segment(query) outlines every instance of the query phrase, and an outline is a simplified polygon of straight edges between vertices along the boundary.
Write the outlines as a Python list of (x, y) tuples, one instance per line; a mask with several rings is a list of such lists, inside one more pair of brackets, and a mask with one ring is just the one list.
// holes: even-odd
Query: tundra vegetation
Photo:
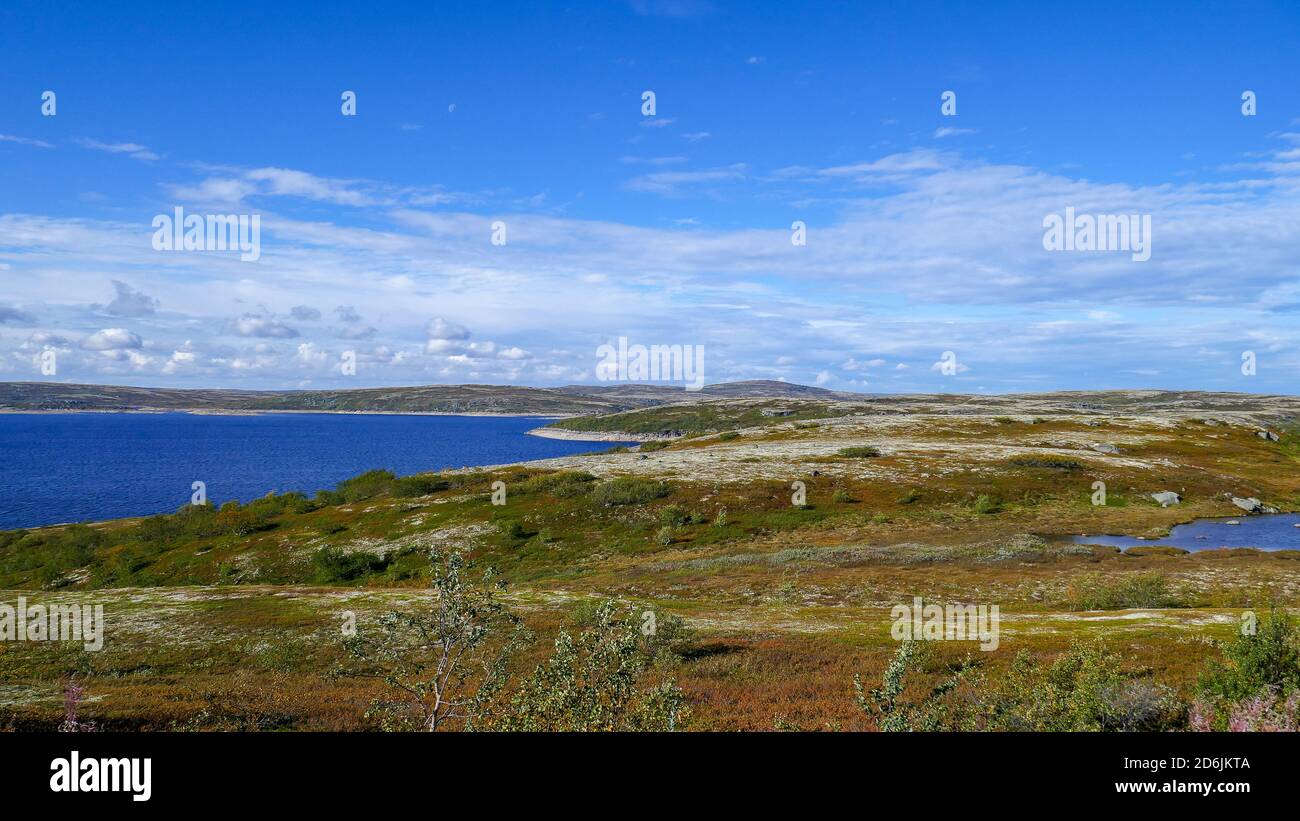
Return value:
[[(1034, 730), (1295, 729), (1300, 686), (1295, 610), (1300, 551), (1118, 549), (1074, 543), (1065, 537), (1109, 532), (1154, 538), (1195, 517), (1244, 515), (1231, 497), (1255, 498), (1282, 511), (1300, 511), (1300, 402), (1286, 397), (1143, 393), (1028, 397), (917, 397), (845, 401), (801, 398), (708, 400), (562, 421), (564, 429), (658, 433), (652, 445), (539, 462), (402, 477), (374, 469), (316, 494), (283, 493), (135, 519), (0, 532), (0, 603), (103, 603), (107, 622), (104, 650), (91, 653), (75, 642), (0, 642), (0, 727), (47, 730), (67, 721), (104, 730), (523, 729), (1030, 729)], [(985, 654), (970, 642), (892, 640), (890, 609), (917, 597), (929, 602), (998, 604), (1002, 612), (1000, 649)], [(1150, 494), (1176, 492), (1181, 500), (1164, 508)], [(495, 482), (506, 484), (505, 505), (492, 503)], [(795, 480), (806, 486), (804, 505), (791, 500)], [(1251, 613), (1259, 620), (1253, 636), (1241, 632)], [(1096, 482), (1105, 484), (1105, 504), (1094, 504)]]

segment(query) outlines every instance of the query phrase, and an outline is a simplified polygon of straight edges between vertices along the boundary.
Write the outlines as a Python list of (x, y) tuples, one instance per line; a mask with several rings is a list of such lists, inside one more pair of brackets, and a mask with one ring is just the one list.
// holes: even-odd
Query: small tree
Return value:
[(920, 668), (929, 649), (916, 639), (906, 639), (900, 644), (885, 671), (879, 688), (866, 689), (859, 675), (855, 675), (853, 681), (856, 702), (861, 709), (876, 720), (878, 729), (884, 732), (930, 731), (960, 729), (961, 716), (955, 716), (946, 702), (947, 698), (975, 667), (973, 660), (967, 659), (955, 671), (918, 702), (904, 701), (902, 697), (906, 686), (907, 674)]
[(381, 680), (401, 694), (398, 703), (376, 702), (374, 712), (383, 713), (385, 727), (395, 729), (409, 723), (412, 711), (420, 716), (420, 728), (433, 732), (455, 723), (470, 730), (485, 706), (506, 684), (508, 660), (524, 640), (527, 633), (519, 619), (509, 612), (497, 596), (505, 587), (490, 566), (476, 578), (469, 577), (470, 567), (458, 552), (435, 550), (430, 552), (434, 600), (430, 608), (412, 613), (390, 612), (380, 617), (374, 632), (358, 632), (343, 641), (351, 664), (336, 670), (336, 675)]
[(647, 688), (641, 682), (661, 652), (682, 634), (679, 619), (663, 618), (654, 634), (645, 636), (633, 612), (619, 614), (613, 600), (602, 603), (593, 614), (592, 625), (575, 637), (563, 629), (555, 641), (553, 654), (514, 690), (489, 728), (518, 731), (671, 731), (679, 728), (688, 714), (683, 693), (670, 680)]

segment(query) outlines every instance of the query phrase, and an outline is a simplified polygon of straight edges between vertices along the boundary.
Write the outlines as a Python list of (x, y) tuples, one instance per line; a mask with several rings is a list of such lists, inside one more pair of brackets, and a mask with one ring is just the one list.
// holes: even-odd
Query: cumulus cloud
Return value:
[(354, 340), (368, 339), (374, 337), (378, 332), (375, 327), (354, 325), (341, 329), (337, 335), (339, 339)]
[(107, 328), (98, 331), (84, 338), (80, 343), (80, 347), (85, 350), (96, 351), (110, 351), (142, 348), (142, 341), (140, 337), (126, 329), (120, 328)]
[(113, 316), (128, 317), (140, 317), (149, 316), (155, 313), (159, 305), (159, 301), (126, 283), (119, 280), (113, 280), (112, 284), (116, 292), (116, 296), (104, 309), (105, 313)]
[(231, 322), (230, 329), (237, 336), (264, 338), (295, 338), (299, 336), (299, 331), (273, 318), (269, 317), (247, 314)]
[(47, 346), (52, 347), (63, 347), (70, 344), (68, 339), (56, 333), (45, 331), (39, 331), (30, 335), (23, 347), (41, 349)]
[(470, 333), (465, 327), (448, 321), (440, 317), (436, 317), (427, 325), (427, 336), (432, 340), (464, 340), (470, 338)]
[[(301, 304), (281, 316), (337, 363), (337, 337), (357, 334), (390, 352), (365, 371), (368, 378), (406, 383), (486, 380), (546, 384), (592, 378), (594, 339), (628, 334), (636, 342), (696, 342), (707, 346), (710, 379), (809, 378), (824, 370), (837, 380), (872, 369), (874, 386), (889, 390), (952, 390), (952, 382), (928, 367), (939, 350), (954, 349), (990, 390), (1129, 385), (1286, 391), (1286, 377), (1300, 371), (1300, 330), (1293, 321), (1300, 294), (1293, 270), (1300, 244), (1300, 164), (1289, 141), (1278, 150), (1257, 152), (1238, 168), (1222, 170), (1213, 182), (1099, 183), (1076, 176), (927, 149), (855, 156), (832, 164), (727, 172), (723, 180), (659, 177), (646, 190), (677, 196), (732, 194), (763, 202), (816, 201), (805, 247), (790, 244), (789, 217), (748, 224), (711, 218), (708, 201), (637, 224), (536, 213), (511, 213), (509, 250), (487, 246), (492, 214), (414, 208), (399, 188), (356, 183), (357, 190), (396, 207), (368, 212), (363, 223), (347, 221), (350, 211), (307, 205), (305, 216), (267, 216), (263, 261), (255, 268), (215, 254), (161, 256), (139, 242), (139, 222), (0, 214), (0, 247), (16, 275), (4, 272), (9, 309), (0, 308), (0, 342), (11, 355), (28, 337), (11, 326), (36, 324), (79, 339), (105, 320), (67, 301), (68, 294), (97, 292), (107, 275), (125, 283), (149, 269), (149, 291), (165, 295), (167, 311), (148, 316), (149, 353), (172, 350), (178, 341), (204, 332), (205, 354), (194, 359), (209, 381), (275, 387), (303, 378), (291, 351), (242, 346), (300, 336), (271, 313), (300, 302), (351, 306), (357, 317), (383, 317), (373, 335), (362, 321), (318, 325), (320, 312)], [(1053, 253), (1042, 248), (1043, 218), (1069, 206), (1081, 213), (1150, 213), (1154, 226), (1152, 258), (1137, 264), (1126, 254)], [(1245, 349), (1268, 354), (1250, 385), (1240, 384), (1239, 353)], [(272, 182), (230, 173), (263, 195)], [(166, 368), (159, 353), (146, 367)], [(83, 357), (91, 368), (106, 357)], [(705, 217), (677, 225), (672, 218)]]

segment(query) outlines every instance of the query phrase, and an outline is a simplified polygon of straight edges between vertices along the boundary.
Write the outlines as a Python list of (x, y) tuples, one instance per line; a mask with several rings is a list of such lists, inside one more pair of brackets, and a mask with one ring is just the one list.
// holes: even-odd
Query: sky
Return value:
[[(0, 379), (180, 387), (333, 388), (427, 384), (597, 385), (602, 344), (702, 346), (705, 382), (772, 378), (846, 391), (987, 393), (1138, 388), (1295, 393), (1300, 382), (1300, 5), (1293, 3), (806, 3), (639, 0), (586, 3), (280, 3), (238, 8), (183, 2), (79, 7), (11, 0), (0, 7)], [(1049, 250), (1044, 220), (1065, 214), (1149, 218), (1149, 258), (1121, 249)], [(156, 218), (185, 214), (257, 217), (259, 252), (156, 247)], [(355, 114), (344, 114), (344, 92), (355, 93)]]

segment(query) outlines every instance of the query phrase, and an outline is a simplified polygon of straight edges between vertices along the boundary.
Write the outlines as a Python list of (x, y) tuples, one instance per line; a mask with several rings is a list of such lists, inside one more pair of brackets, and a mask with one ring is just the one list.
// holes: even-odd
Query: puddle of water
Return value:
[(1195, 552), (1210, 549), (1250, 547), (1265, 550), (1300, 549), (1300, 513), (1245, 515), (1240, 517), (1200, 519), (1173, 527), (1168, 537), (1159, 540), (1120, 536), (1102, 535), (1074, 536), (1070, 539), (1075, 543), (1125, 548), (1137, 546), (1172, 546)]

